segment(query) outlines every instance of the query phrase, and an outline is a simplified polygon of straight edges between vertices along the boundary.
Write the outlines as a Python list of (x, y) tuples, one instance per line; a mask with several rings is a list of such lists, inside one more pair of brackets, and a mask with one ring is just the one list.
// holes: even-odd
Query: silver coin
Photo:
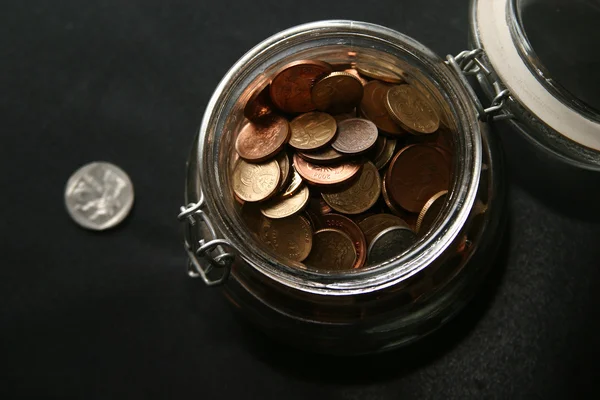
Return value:
[(410, 228), (403, 226), (394, 226), (386, 229), (379, 233), (372, 241), (368, 249), (368, 264), (377, 264), (388, 260), (402, 253), (414, 244), (417, 238), (415, 233)]
[(131, 210), (134, 200), (133, 185), (128, 175), (121, 168), (106, 162), (92, 162), (78, 169), (68, 180), (65, 191), (65, 203), (68, 212), (75, 222), (85, 228), (95, 230), (104, 230), (114, 227), (124, 220)]

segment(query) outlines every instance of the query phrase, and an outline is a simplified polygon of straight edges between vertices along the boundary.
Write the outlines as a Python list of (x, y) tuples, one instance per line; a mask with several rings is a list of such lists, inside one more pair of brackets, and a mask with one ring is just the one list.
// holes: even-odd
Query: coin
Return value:
[(243, 112), (245, 117), (252, 121), (260, 118), (270, 113), (273, 109), (273, 105), (270, 98), (269, 91), (269, 82), (267, 81), (261, 85), (254, 89), (245, 107)]
[(288, 143), (293, 147), (299, 150), (315, 150), (326, 146), (335, 137), (337, 126), (335, 119), (331, 115), (321, 112), (310, 112), (301, 115), (293, 119), (290, 124), (291, 130), (291, 135)]
[(369, 82), (361, 76), (356, 69), (351, 68), (349, 69), (344, 70), (344, 72), (348, 73), (354, 76), (360, 81), (363, 86), (367, 84)]
[(93, 230), (104, 230), (114, 227), (123, 221), (131, 210), (134, 202), (134, 194), (133, 185), (129, 177), (122, 169), (115, 165), (107, 162), (93, 162), (83, 166), (73, 173), (67, 182), (64, 195), (66, 208), (72, 219), (82, 227)]
[(369, 150), (375, 143), (378, 137), (378, 131), (376, 125), (372, 122), (366, 119), (358, 118), (343, 120), (338, 125), (338, 131), (337, 136), (331, 145), (336, 151), (346, 154), (360, 154)]
[(399, 85), (390, 88), (387, 93), (385, 106), (393, 120), (405, 129), (414, 134), (429, 134), (435, 132), (439, 127), (440, 120), (438, 115), (425, 96), (413, 87), (409, 85)]
[(275, 159), (261, 164), (252, 164), (240, 159), (234, 169), (232, 179), (234, 192), (240, 198), (245, 201), (253, 202), (265, 200), (275, 194), (279, 185), (280, 175), (280, 170), (279, 165)]
[(384, 213), (380, 213), (369, 216), (358, 223), (360, 228), (364, 234), (368, 246), (379, 233), (388, 228), (395, 226), (401, 226), (409, 228), (408, 223), (401, 218), (391, 214)]
[(347, 182), (356, 176), (361, 169), (361, 164), (356, 162), (349, 162), (333, 165), (322, 166), (310, 163), (303, 159), (296, 153), (293, 157), (293, 163), (298, 173), (309, 183), (316, 186), (323, 186), (336, 185)]
[(393, 227), (387, 228), (374, 237), (368, 248), (368, 262), (372, 265), (384, 262), (399, 255), (408, 249), (416, 242), (416, 234), (410, 229), (403, 226), (395, 226)]
[(332, 72), (315, 83), (312, 89), (312, 100), (318, 110), (325, 111), (333, 114), (340, 113), (349, 112), (355, 108), (361, 101), (363, 94), (363, 86), (359, 79), (353, 75), (345, 72)]
[(304, 186), (291, 196), (287, 197), (278, 196), (262, 204), (261, 212), (265, 217), (276, 219), (288, 217), (299, 213), (307, 205), (309, 198), (309, 189), (305, 186)]
[(282, 149), (289, 138), (290, 132), (289, 123), (284, 117), (274, 114), (270, 114), (247, 124), (242, 128), (236, 140), (235, 147), (239, 156), (247, 161), (256, 162), (262, 162), (272, 157)]
[(389, 83), (398, 84), (403, 82), (402, 78), (391, 72), (385, 70), (379, 67), (371, 65), (360, 64), (356, 66), (356, 70), (361, 74), (370, 78)]
[(448, 166), (442, 154), (433, 147), (425, 144), (414, 144), (406, 147), (395, 155), (386, 174), (387, 189), (392, 199), (403, 208), (411, 212), (420, 212), (427, 201), (436, 193), (449, 188), (450, 174)]
[(418, 217), (416, 227), (416, 232), (420, 234), (426, 233), (431, 227), (440, 213), (441, 210), (446, 202), (448, 191), (444, 190), (437, 193), (430, 198), (425, 204)]
[(296, 171), (296, 170), (292, 168), (293, 172), (289, 183), (285, 189), (281, 194), (282, 197), (287, 197), (291, 196), (299, 190), (303, 182), (302, 178), (301, 177)]
[(396, 204), (393, 201), (390, 197), (387, 188), (386, 178), (386, 174), (384, 174), (382, 180), (382, 197), (385, 203), (393, 215), (397, 216), (401, 218), (406, 221), (411, 229), (416, 229), (417, 215), (409, 213), (401, 208)]
[(297, 154), (304, 159), (309, 162), (317, 164), (328, 164), (337, 163), (342, 160), (346, 156), (333, 149), (329, 144), (321, 149), (315, 151), (305, 152), (298, 152)]
[(407, 132), (395, 122), (390, 116), (385, 105), (387, 92), (391, 86), (388, 84), (378, 81), (369, 81), (364, 87), (364, 94), (359, 108), (362, 115), (370, 120), (383, 132), (394, 135), (403, 135)]
[(295, 215), (287, 218), (279, 219), (275, 219), (263, 218), (259, 232), (259, 237), (262, 242), (276, 253), (282, 257), (294, 261), (301, 262), (310, 254), (313, 243), (313, 236), (311, 227), (307, 219), (299, 215)]
[(394, 154), (396, 146), (396, 140), (388, 138), (385, 143), (383, 150), (375, 157), (373, 161), (377, 169), (380, 170), (384, 168), (389, 162), (392, 158)]
[(277, 192), (282, 192), (287, 186), (289, 182), (291, 177), (290, 170), (291, 170), (289, 157), (285, 151), (280, 151), (276, 158), (280, 171), (280, 181)]
[(357, 224), (350, 219), (340, 214), (328, 213), (323, 215), (320, 219), (321, 227), (326, 228), (337, 229), (347, 234), (350, 238), (353, 241), (356, 253), (356, 261), (352, 268), (361, 268), (365, 264), (367, 257), (367, 243), (364, 234)]
[(270, 86), (270, 94), (272, 102), (281, 110), (288, 113), (302, 113), (312, 111), (316, 108), (312, 100), (311, 89), (316, 80), (322, 76), (331, 72), (333, 68), (328, 64), (322, 61), (310, 60), (301, 60), (287, 64), (278, 71), (272, 80)]
[(377, 168), (370, 162), (366, 162), (363, 167), (359, 177), (348, 187), (338, 192), (328, 193), (322, 193), (323, 199), (336, 211), (346, 214), (359, 214), (371, 208), (378, 200), (381, 190), (381, 183), (379, 174)]
[(336, 271), (340, 271), (352, 269), (356, 261), (356, 250), (351, 238), (345, 233), (339, 230), (326, 228), (318, 231), (314, 234), (312, 250), (306, 259), (305, 264), (321, 270)]

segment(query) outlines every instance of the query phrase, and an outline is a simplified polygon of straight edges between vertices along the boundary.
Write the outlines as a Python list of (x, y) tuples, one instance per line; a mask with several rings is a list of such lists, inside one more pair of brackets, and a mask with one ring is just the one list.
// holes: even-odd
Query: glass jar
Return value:
[[(330, 20), (301, 25), (276, 34), (253, 48), (232, 67), (217, 87), (208, 105), (189, 158), (185, 194), (187, 207), (182, 207), (179, 217), (185, 224), (185, 247), (190, 259), (188, 273), (211, 286), (220, 286), (231, 303), (253, 322), (276, 339), (319, 352), (338, 354), (361, 354), (385, 351), (415, 341), (440, 327), (470, 299), (491, 267), (500, 243), (505, 221), (505, 181), (501, 152), (495, 139), (489, 132), (487, 121), (518, 117), (525, 108), (498, 79), (505, 69), (495, 69), (494, 57), (486, 54), (488, 43), (477, 22), (484, 2), (490, 8), (492, 1), (473, 1), (473, 40), (480, 48), (444, 60), (413, 39), (385, 27), (356, 21)], [(402, 75), (411, 84), (418, 85), (445, 112), (445, 125), (454, 127), (453, 143), (453, 180), (447, 201), (434, 227), (409, 250), (386, 262), (361, 269), (339, 272), (327, 272), (284, 264), (247, 229), (232, 191), (231, 172), (235, 158), (234, 146), (236, 135), (244, 120), (243, 108), (251, 94), (249, 87), (263, 83), (282, 65), (300, 59), (316, 59), (339, 65), (359, 61)], [(562, 151), (561, 157), (590, 169), (600, 165), (593, 150), (580, 144), (578, 149), (572, 144), (565, 150), (556, 146), (557, 140), (545, 138), (539, 142), (554, 151)], [(524, 122), (512, 122), (534, 140), (548, 131), (532, 112)], [(477, 75), (492, 98), (492, 105), (485, 109), (465, 77), (469, 74)]]

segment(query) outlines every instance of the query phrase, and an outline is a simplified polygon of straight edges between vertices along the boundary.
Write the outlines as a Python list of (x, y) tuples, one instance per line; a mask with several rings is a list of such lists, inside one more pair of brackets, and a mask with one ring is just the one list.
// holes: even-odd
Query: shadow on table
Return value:
[(382, 354), (352, 357), (329, 356), (296, 349), (275, 341), (261, 332), (241, 317), (237, 319), (242, 326), (243, 336), (249, 350), (257, 358), (286, 373), (305, 380), (336, 382), (348, 384), (366, 382), (380, 381), (399, 377), (410, 373), (435, 361), (451, 350), (474, 331), (478, 323), (490, 307), (502, 281), (507, 262), (510, 239), (510, 230), (507, 224), (496, 262), (479, 291), (458, 315), (437, 331), (425, 338), (407, 347)]

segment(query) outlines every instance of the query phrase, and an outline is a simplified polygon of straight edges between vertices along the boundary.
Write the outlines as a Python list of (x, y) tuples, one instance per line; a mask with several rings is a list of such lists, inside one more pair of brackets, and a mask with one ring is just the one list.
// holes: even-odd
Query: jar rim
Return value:
[[(199, 161), (199, 176), (207, 207), (223, 236), (237, 245), (241, 257), (252, 267), (273, 280), (300, 291), (331, 295), (346, 295), (370, 292), (394, 285), (414, 275), (435, 261), (451, 244), (464, 226), (476, 198), (480, 176), (482, 160), (481, 130), (483, 126), (477, 119), (475, 109), (466, 90), (458, 79), (437, 55), (417, 41), (389, 28), (369, 23), (347, 20), (324, 20), (296, 26), (280, 32), (259, 43), (236, 62), (221, 80), (207, 106), (198, 135), (197, 154), (203, 155)], [(252, 246), (244, 235), (234, 228), (234, 218), (227, 212), (220, 195), (218, 157), (223, 134), (219, 128), (227, 117), (224, 104), (232, 85), (240, 84), (249, 70), (261, 62), (265, 55), (277, 51), (277, 46), (289, 46), (294, 43), (312, 43), (327, 37), (351, 37), (360, 35), (380, 44), (388, 50), (409, 55), (428, 68), (428, 72), (435, 75), (446, 95), (454, 101), (453, 108), (461, 136), (455, 152), (460, 160), (454, 180), (454, 184), (445, 216), (435, 228), (408, 251), (385, 263), (364, 269), (332, 273), (297, 268), (279, 263), (263, 250)]]

